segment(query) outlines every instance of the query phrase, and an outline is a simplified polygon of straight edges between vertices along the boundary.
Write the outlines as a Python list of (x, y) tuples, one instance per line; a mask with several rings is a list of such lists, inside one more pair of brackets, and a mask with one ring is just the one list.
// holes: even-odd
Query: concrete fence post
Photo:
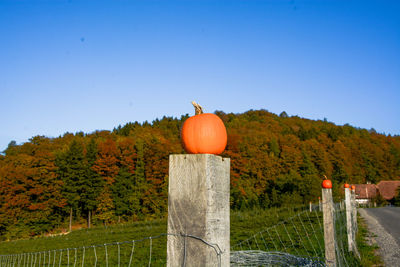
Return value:
[(321, 200), (320, 196), (319, 198), (318, 196), (318, 210), (321, 211), (322, 211)]
[(322, 206), (323, 216), (324, 234), (325, 254), (326, 266), (331, 267), (336, 266), (335, 240), (335, 236), (334, 221), (333, 215), (334, 211), (332, 195), (332, 188), (322, 188)]
[(346, 225), (348, 241), (348, 247), (349, 251), (353, 251), (353, 235), (352, 218), (353, 210), (352, 212), (351, 195), (350, 188), (345, 188), (345, 198), (346, 218)]
[(353, 236), (353, 244), (356, 244), (356, 234), (358, 230), (357, 225), (357, 210), (355, 198), (355, 190), (351, 190), (351, 195), (352, 213), (352, 218)]
[(212, 248), (200, 241), (173, 235), (168, 235), (167, 246), (167, 266), (171, 267), (180, 266), (229, 266), (230, 260), (230, 159), (208, 154), (188, 154), (184, 155), (170, 155), (169, 166), (168, 216), (168, 233), (175, 234), (189, 234), (200, 238), (210, 243), (217, 244), (222, 252), (219, 260)]

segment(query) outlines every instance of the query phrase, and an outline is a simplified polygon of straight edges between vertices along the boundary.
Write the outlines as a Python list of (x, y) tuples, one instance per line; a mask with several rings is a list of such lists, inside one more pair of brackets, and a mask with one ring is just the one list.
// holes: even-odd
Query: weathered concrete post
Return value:
[(325, 252), (325, 256), (326, 266), (331, 267), (336, 265), (335, 241), (335, 235), (334, 222), (333, 213), (334, 211), (332, 195), (332, 188), (322, 188), (322, 208), (323, 214), (324, 234)]
[(348, 247), (349, 251), (353, 251), (353, 235), (352, 218), (352, 214), (351, 195), (350, 188), (345, 188), (345, 197), (346, 217), (347, 234), (348, 238)]
[(353, 238), (353, 244), (356, 244), (356, 234), (358, 229), (357, 228), (357, 210), (355, 198), (355, 189), (352, 188), (351, 192), (351, 196), (352, 212), (352, 218)]
[(318, 210), (321, 211), (322, 211), (321, 200), (320, 196), (319, 198), (318, 196)]
[(222, 251), (220, 264), (214, 250), (210, 247), (200, 241), (179, 236), (168, 236), (167, 247), (167, 266), (171, 267), (180, 266), (229, 266), (230, 262), (230, 207), (229, 203), (230, 197), (230, 159), (210, 154), (189, 154), (185, 155), (170, 155), (169, 168), (168, 216), (168, 233), (177, 234), (189, 234), (201, 238), (210, 243), (217, 244)]

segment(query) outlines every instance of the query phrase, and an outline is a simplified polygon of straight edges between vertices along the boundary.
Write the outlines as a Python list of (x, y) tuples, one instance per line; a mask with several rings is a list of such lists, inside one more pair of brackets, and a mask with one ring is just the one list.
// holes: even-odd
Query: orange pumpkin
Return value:
[(350, 185), (346, 183), (344, 185), (345, 188), (350, 188)]
[(353, 184), (351, 187), (352, 188), (350, 189), (354, 191), (355, 190), (355, 186)]
[(323, 179), (322, 186), (322, 187), (326, 189), (330, 189), (332, 188), (332, 184), (331, 180), (325, 179), (324, 181)]
[(201, 106), (193, 101), (192, 103), (195, 107), (196, 111), (196, 115), (189, 118), (183, 124), (181, 131), (181, 141), (186, 152), (192, 154), (221, 154), (225, 149), (227, 142), (227, 133), (223, 122), (217, 115), (209, 113), (203, 113)]

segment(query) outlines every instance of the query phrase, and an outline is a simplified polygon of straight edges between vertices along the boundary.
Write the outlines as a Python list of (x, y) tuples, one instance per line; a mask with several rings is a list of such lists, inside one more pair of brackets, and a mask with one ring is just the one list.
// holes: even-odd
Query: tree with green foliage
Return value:
[(280, 151), (279, 145), (276, 139), (274, 138), (272, 138), (268, 145), (270, 151), (270, 155), (272, 155), (276, 157), (279, 157)]
[(281, 112), (279, 116), (282, 118), (288, 118), (289, 117), (287, 113), (284, 111), (282, 112)]
[(135, 217), (136, 217), (143, 212), (143, 195), (145, 191), (147, 186), (145, 173), (144, 150), (144, 144), (142, 140), (138, 139), (135, 144), (135, 148), (137, 155), (135, 166), (135, 170), (133, 187), (132, 198), (131, 197), (132, 203), (132, 207)]
[(320, 195), (321, 191), (321, 181), (322, 183), (321, 175), (318, 174), (318, 171), (307, 153), (303, 153), (303, 162), (300, 166), (299, 171), (301, 178), (298, 182), (298, 192), (302, 198), (302, 202), (307, 203), (310, 201), (314, 200)]
[(56, 164), (58, 168), (58, 174), (60, 178), (64, 184), (62, 191), (63, 196), (67, 199), (67, 203), (69, 208), (69, 232), (72, 228), (73, 210), (79, 216), (79, 209), (82, 205), (82, 199), (85, 182), (87, 175), (87, 168), (85, 164), (84, 149), (82, 142), (74, 139), (70, 144), (67, 151), (59, 153), (56, 160)]
[(399, 186), (396, 190), (396, 194), (393, 200), (393, 204), (398, 207), (400, 207), (400, 188)]
[(128, 216), (132, 215), (133, 210), (136, 208), (132, 198), (133, 190), (133, 179), (134, 175), (128, 171), (125, 167), (119, 168), (119, 172), (116, 177), (115, 181), (111, 187), (112, 196), (113, 204), (115, 208), (115, 215), (118, 216), (118, 222), (120, 222), (120, 218), (125, 215)]
[(91, 138), (88, 144), (86, 149), (85, 164), (86, 174), (85, 178), (82, 183), (81, 204), (82, 211), (87, 214), (87, 224), (89, 229), (91, 225), (91, 219), (93, 210), (95, 210), (98, 204), (97, 200), (104, 185), (104, 181), (99, 174), (95, 171), (93, 167), (96, 161), (97, 157), (97, 145), (95, 139)]
[(98, 203), (96, 213), (96, 217), (102, 221), (104, 225), (105, 226), (110, 223), (113, 219), (115, 215), (114, 209), (115, 207), (113, 203), (112, 196), (107, 187), (106, 186), (100, 194), (97, 200)]
[(119, 153), (119, 157), (118, 161), (119, 171), (111, 188), (114, 206), (115, 206), (115, 214), (118, 218), (119, 223), (121, 216), (131, 216), (135, 211), (138, 207), (137, 200), (133, 198), (135, 183), (135, 164), (136, 156), (134, 143), (131, 139), (123, 138), (118, 144)]

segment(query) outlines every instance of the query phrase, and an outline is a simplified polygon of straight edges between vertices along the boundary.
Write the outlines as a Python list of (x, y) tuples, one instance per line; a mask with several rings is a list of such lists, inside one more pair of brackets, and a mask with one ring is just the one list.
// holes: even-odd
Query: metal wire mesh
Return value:
[[(322, 215), (321, 206), (316, 205), (304, 209), (279, 222), (245, 238), (231, 247), (230, 261), (232, 266), (325, 266), (324, 224)], [(179, 236), (186, 245), (189, 239), (210, 248), (209, 252), (215, 254), (215, 265), (220, 267), (222, 250), (216, 244), (212, 244), (198, 237), (192, 235), (168, 233), (142, 239), (81, 247), (7, 255), (0, 255), (0, 267), (7, 266), (60, 266), (93, 266), (97, 267), (110, 266), (166, 266), (166, 250), (167, 236)], [(357, 260), (350, 251), (348, 239), (346, 211), (342, 202), (333, 204), (333, 212), (335, 240), (336, 266), (356, 266)], [(350, 213), (352, 223), (356, 221), (357, 211)], [(353, 223), (351, 227), (356, 234), (357, 224)], [(184, 265), (188, 256), (185, 250), (183, 251), (184, 259)], [(354, 236), (352, 242), (357, 243)], [(187, 249), (184, 245), (183, 250)]]
[[(200, 246), (206, 246), (210, 248), (209, 253), (215, 254), (215, 259), (216, 265), (219, 265), (222, 252), (217, 244), (213, 244), (193, 235), (165, 233), (159, 235), (136, 240), (95, 245), (76, 248), (69, 248), (45, 251), (5, 255), (0, 255), (0, 267), (23, 266), (59, 267), (64, 266), (93, 266), (97, 267), (120, 266), (166, 266), (166, 250), (167, 236), (174, 236), (182, 238), (187, 241), (195, 242)], [(185, 258), (190, 256), (184, 252)]]
[(320, 266), (325, 266), (325, 264), (317, 258), (308, 258), (298, 257), (287, 253), (281, 252), (269, 252), (257, 250), (249, 250), (245, 251), (235, 251), (231, 252), (231, 266), (311, 266), (315, 267)]
[[(322, 214), (322, 202), (321, 205), (311, 206), (276, 224), (266, 228), (237, 243), (231, 247), (231, 262), (232, 266), (325, 266), (324, 224)], [(336, 256), (336, 261), (335, 266), (356, 266), (357, 260), (349, 250), (347, 238), (346, 213), (343, 203), (335, 203), (333, 206), (333, 214), (335, 238), (334, 244)], [(356, 222), (356, 212), (351, 212), (351, 220)], [(352, 224), (353, 229), (356, 234), (357, 228), (356, 224)], [(355, 237), (353, 241), (356, 245)]]
[(310, 213), (309, 209), (301, 211), (278, 223), (252, 235), (248, 238), (241, 241), (231, 247), (231, 264), (234, 266), (321, 266), (324, 258), (323, 236), (322, 213), (318, 211), (318, 206), (313, 206)]

